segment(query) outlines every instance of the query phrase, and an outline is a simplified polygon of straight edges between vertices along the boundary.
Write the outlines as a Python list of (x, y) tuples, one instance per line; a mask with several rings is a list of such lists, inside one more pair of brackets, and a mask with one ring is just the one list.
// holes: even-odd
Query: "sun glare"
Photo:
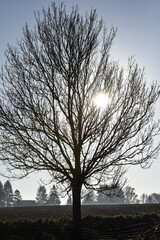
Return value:
[(110, 101), (109, 96), (106, 94), (102, 93), (98, 93), (94, 98), (94, 100), (93, 101), (95, 106), (101, 109), (105, 109), (108, 105)]

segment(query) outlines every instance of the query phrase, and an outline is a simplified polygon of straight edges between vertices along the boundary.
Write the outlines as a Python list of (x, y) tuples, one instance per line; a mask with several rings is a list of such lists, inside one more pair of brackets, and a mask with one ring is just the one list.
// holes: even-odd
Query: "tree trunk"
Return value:
[(78, 184), (74, 184), (72, 187), (73, 201), (73, 239), (76, 240), (82, 240), (81, 222), (81, 188), (82, 186), (79, 182)]

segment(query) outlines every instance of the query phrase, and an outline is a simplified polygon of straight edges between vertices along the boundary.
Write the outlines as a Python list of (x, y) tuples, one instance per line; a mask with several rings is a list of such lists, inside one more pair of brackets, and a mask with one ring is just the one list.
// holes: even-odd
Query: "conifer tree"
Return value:
[(16, 189), (14, 192), (13, 199), (13, 204), (14, 206), (18, 206), (20, 202), (22, 199), (22, 197), (19, 190)]
[(55, 205), (60, 205), (61, 202), (56, 188), (54, 184), (50, 191), (48, 199), (48, 204)]
[(10, 182), (10, 181), (7, 180), (4, 184), (4, 198), (5, 206), (7, 207), (11, 207), (13, 204), (13, 193), (12, 186)]
[(41, 205), (46, 204), (47, 200), (46, 188), (44, 186), (40, 186), (38, 189), (36, 199), (38, 204), (43, 204)]
[(4, 190), (2, 182), (0, 180), (0, 207), (3, 207), (4, 205)]

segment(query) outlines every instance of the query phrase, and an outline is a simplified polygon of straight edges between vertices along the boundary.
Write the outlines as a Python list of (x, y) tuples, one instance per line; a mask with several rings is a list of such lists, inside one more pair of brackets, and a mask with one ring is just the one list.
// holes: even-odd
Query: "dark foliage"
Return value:
[[(49, 219), (43, 219), (31, 220), (23, 219), (25, 220), (7, 221), (0, 221), (0, 232), (1, 240), (7, 239), (8, 240), (13, 239), (20, 240), (18, 239), (25, 240), (31, 239), (34, 240), (39, 240), (39, 239), (43, 240), (47, 239), (54, 240), (72, 240), (72, 219), (68, 218), (61, 218), (57, 220)], [(134, 215), (126, 215), (128, 216), (121, 215), (112, 217), (94, 216), (87, 216), (82, 219), (82, 229), (89, 229), (96, 230), (97, 233), (108, 232), (112, 225), (115, 229), (118, 228), (142, 224), (142, 232), (155, 226), (156, 222), (160, 222), (160, 215), (156, 214), (136, 214)], [(150, 239), (152, 238), (147, 238)]]
[(48, 219), (42, 220), (44, 219), (39, 219), (34, 221), (25, 219), (24, 220), (10, 221), (6, 221), (0, 222), (0, 233), (1, 239), (19, 239), (23, 240), (30, 239), (38, 239), (36, 240), (43, 239), (57, 239), (61, 240), (64, 239), (69, 240), (68, 234), (69, 235), (71, 235), (70, 231), (71, 229), (71, 220), (66, 218), (67, 219), (61, 219), (58, 221), (56, 221)]

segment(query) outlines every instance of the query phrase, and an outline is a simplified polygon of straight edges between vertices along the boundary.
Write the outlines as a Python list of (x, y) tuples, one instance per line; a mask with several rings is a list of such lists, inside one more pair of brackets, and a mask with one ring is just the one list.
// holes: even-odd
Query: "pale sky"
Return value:
[[(146, 80), (148, 84), (154, 80), (160, 82), (160, 4), (160, 0), (64, 0), (68, 11), (70, 11), (72, 5), (78, 4), (81, 13), (89, 11), (91, 7), (97, 9), (98, 17), (102, 16), (108, 27), (114, 26), (119, 28), (111, 52), (111, 57), (116, 60), (119, 60), (120, 66), (127, 67), (128, 56), (129, 57), (134, 55), (137, 62), (141, 68), (145, 67), (146, 76)], [(0, 0), (0, 66), (5, 62), (4, 51), (8, 43), (16, 47), (16, 40), (22, 38), (22, 27), (25, 25), (26, 21), (31, 29), (35, 23), (33, 11), (36, 10), (41, 10), (44, 5), (45, 9), (52, 2), (49, 0)], [(155, 192), (160, 193), (160, 155), (157, 160), (153, 162), (152, 166), (147, 170), (143, 170), (139, 167), (131, 167), (126, 175), (128, 179), (128, 184), (133, 187), (138, 195), (145, 193), (149, 194)], [(14, 190), (17, 189), (21, 192), (23, 199), (35, 199), (36, 193), (40, 183), (40, 178), (44, 179), (48, 179), (46, 172), (38, 174), (33, 174), (28, 178), (21, 180), (11, 182)], [(160, 117), (159, 107), (160, 101), (156, 109), (156, 117)], [(0, 176), (0, 180), (4, 183), (7, 179)], [(56, 0), (56, 4), (62, 1)], [(49, 185), (45, 188), (49, 189)]]

